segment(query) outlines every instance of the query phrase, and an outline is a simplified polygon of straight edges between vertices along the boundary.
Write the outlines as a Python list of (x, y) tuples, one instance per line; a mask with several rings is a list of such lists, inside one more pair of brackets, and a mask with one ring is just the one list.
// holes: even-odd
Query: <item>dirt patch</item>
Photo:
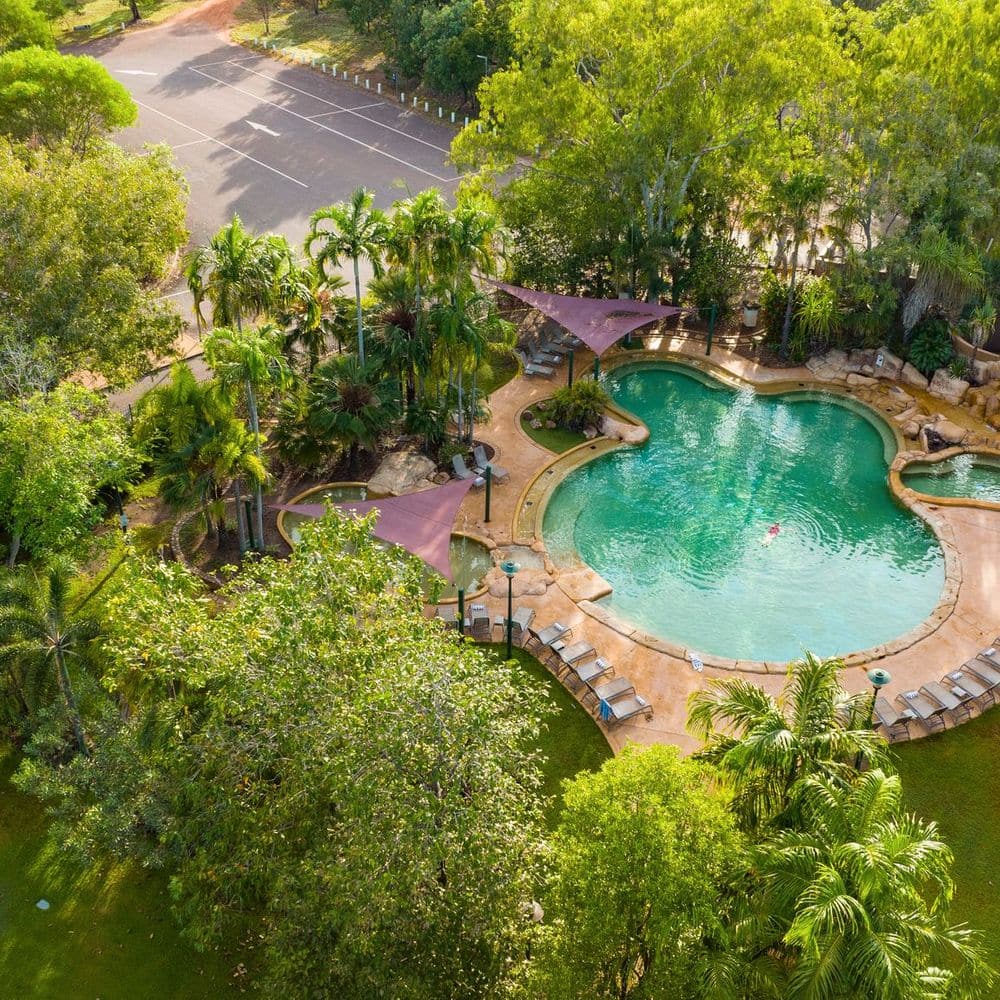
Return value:
[(164, 23), (173, 25), (178, 24), (196, 23), (221, 32), (226, 32), (232, 26), (235, 11), (242, 0), (207, 0), (207, 2), (196, 7), (181, 12)]

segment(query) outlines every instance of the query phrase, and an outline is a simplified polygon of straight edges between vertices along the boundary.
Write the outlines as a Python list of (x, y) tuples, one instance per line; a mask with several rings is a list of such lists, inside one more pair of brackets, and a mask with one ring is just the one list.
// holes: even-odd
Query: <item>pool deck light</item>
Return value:
[(519, 564), (509, 559), (500, 564), (500, 568), (508, 578), (508, 601), (506, 623), (506, 660), (512, 659), (512, 590), (513, 578), (520, 568)]

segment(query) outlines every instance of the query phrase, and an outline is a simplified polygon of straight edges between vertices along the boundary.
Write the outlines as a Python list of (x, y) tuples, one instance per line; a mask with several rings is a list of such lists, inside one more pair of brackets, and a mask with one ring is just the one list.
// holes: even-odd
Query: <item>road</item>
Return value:
[[(299, 250), (308, 229), (308, 218), (315, 209), (347, 198), (359, 184), (374, 190), (376, 204), (387, 209), (395, 199), (435, 186), (450, 200), (460, 175), (446, 161), (454, 130), (402, 105), (391, 96), (382, 97), (304, 67), (290, 65), (231, 43), (212, 25), (195, 17), (111, 36), (86, 46), (83, 51), (95, 57), (129, 90), (140, 111), (137, 124), (115, 136), (124, 147), (140, 152), (146, 143), (168, 143), (191, 188), (187, 220), (193, 244), (203, 243), (236, 213), (251, 230), (281, 233)], [(185, 316), (191, 310), (180, 279), (167, 290)], [(135, 388), (111, 398), (122, 406), (137, 395)]]

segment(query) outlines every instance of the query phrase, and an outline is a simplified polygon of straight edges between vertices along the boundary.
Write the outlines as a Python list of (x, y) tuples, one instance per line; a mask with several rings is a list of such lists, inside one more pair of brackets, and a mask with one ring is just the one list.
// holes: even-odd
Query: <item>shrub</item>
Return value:
[(827, 346), (835, 336), (840, 324), (840, 314), (835, 289), (825, 277), (817, 277), (804, 283), (798, 296), (795, 317), (796, 324), (801, 330), (806, 340)]
[(909, 350), (909, 361), (924, 375), (929, 376), (938, 369), (948, 364), (953, 354), (949, 325), (945, 319), (939, 316), (929, 316), (918, 323), (914, 328)]
[(570, 430), (579, 431), (598, 424), (609, 401), (609, 397), (598, 381), (585, 379), (566, 387), (561, 388), (553, 395), (551, 417), (557, 424)]
[(967, 379), (971, 373), (971, 364), (969, 359), (961, 355), (956, 354), (951, 360), (948, 366), (949, 373), (954, 377), (960, 379)]

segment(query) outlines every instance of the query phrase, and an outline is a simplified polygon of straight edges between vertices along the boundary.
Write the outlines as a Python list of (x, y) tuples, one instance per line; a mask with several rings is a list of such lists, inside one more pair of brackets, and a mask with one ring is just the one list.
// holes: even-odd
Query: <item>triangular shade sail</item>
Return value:
[(532, 290), (497, 282), (490, 282), (496, 287), (528, 304), (556, 322), (578, 338), (599, 355), (627, 334), (646, 324), (678, 315), (683, 310), (679, 307), (616, 299), (611, 300), (569, 296)]
[[(419, 492), (369, 501), (348, 501), (333, 505), (340, 511), (363, 516), (375, 509), (379, 514), (373, 533), (376, 537), (400, 546), (422, 560), (437, 571), (450, 582), (454, 582), (450, 558), (450, 540), (457, 512), (468, 491), (475, 484), (473, 479), (449, 483)], [(287, 505), (274, 505), (274, 509), (315, 517), (323, 516), (327, 508), (325, 504), (291, 504)]]

